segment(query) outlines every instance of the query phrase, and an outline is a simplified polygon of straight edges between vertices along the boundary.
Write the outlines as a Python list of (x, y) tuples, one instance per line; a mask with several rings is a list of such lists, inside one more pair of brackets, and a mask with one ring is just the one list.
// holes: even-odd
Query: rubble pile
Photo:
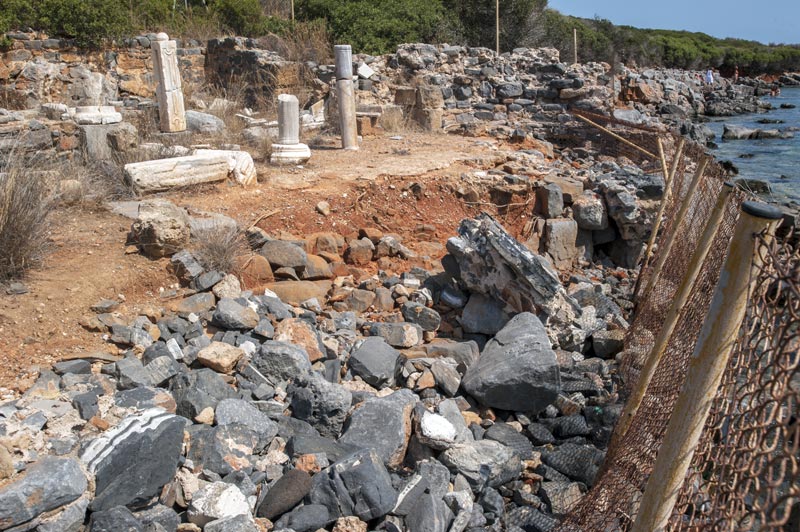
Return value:
[(403, 263), (416, 255), (396, 236), (365, 227), (349, 242), (337, 234), (316, 234), (304, 240), (276, 239), (253, 227), (247, 233), (249, 243), (262, 259), (260, 290), (243, 290), (237, 276), (205, 270), (187, 248), (175, 253), (186, 235), (169, 225), (176, 238), (172, 252), (163, 246), (182, 285), (164, 305), (136, 316), (118, 313), (119, 301), (100, 301), (82, 323), (121, 348), (122, 356), (60, 361), (18, 400), (0, 405), (0, 456), (7, 481), (0, 489), (0, 525), (11, 530), (148, 530), (256, 531), (373, 530), (550, 530), (592, 484), (619, 409), (611, 376), (624, 332), (633, 284), (626, 269), (598, 266), (571, 276), (565, 286), (548, 258), (526, 249), (488, 215), (463, 221), (438, 270), (414, 268), (397, 275), (374, 266)]

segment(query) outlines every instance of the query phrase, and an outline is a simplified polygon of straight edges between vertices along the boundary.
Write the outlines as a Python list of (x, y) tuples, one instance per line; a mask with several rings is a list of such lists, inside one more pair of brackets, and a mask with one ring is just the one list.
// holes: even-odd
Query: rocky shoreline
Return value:
[[(259, 290), (246, 290), (237, 276), (203, 267), (189, 244), (207, 222), (163, 199), (139, 201), (129, 241), (154, 260), (167, 256), (178, 285), (163, 292), (159, 304), (136, 315), (119, 313), (120, 300), (100, 300), (80, 323), (119, 348), (121, 355), (100, 354), (56, 363), (27, 392), (0, 405), (0, 528), (19, 531), (242, 531), (408, 531), (552, 530), (591, 487), (621, 408), (614, 376), (633, 305), (635, 271), (665, 187), (658, 165), (644, 166), (625, 156), (610, 157), (578, 135), (572, 110), (585, 110), (666, 132), (668, 125), (705, 144), (711, 140), (697, 116), (724, 116), (761, 109), (764, 85), (752, 79), (701, 86), (697, 73), (662, 70), (612, 72), (607, 64), (565, 65), (554, 50), (518, 50), (499, 56), (485, 49), (413, 44), (385, 57), (356, 56), (362, 134), (394, 113), (412, 119), (424, 129), (490, 137), (505, 143), (460, 178), (458, 197), (475, 203), (489, 195), (497, 208), (505, 208), (521, 195), (532, 216), (518, 241), (489, 214), (463, 220), (443, 249), (429, 241), (411, 242), (368, 225), (356, 234), (275, 235), (255, 226), (242, 231), (254, 256), (244, 272)], [(35, 149), (69, 152), (68, 131), (103, 131), (92, 139), (110, 153), (143, 148), (130, 142), (130, 119), (149, 105), (142, 98), (121, 99), (119, 124), (81, 124), (67, 106), (3, 114), (3, 132), (35, 132)], [(276, 58), (246, 40), (217, 42), (216, 54), (244, 70)], [(330, 102), (331, 67), (311, 63), (319, 102)], [(254, 140), (270, 135), (271, 124), (255, 118), (244, 128)], [(238, 228), (236, 220), (216, 215), (214, 223)], [(195, 110), (194, 119), (220, 127), (210, 116)], [(406, 192), (421, 197), (425, 190), (418, 183)], [(307, 126), (317, 120), (316, 108), (305, 114)], [(414, 266), (423, 255), (434, 267)]]

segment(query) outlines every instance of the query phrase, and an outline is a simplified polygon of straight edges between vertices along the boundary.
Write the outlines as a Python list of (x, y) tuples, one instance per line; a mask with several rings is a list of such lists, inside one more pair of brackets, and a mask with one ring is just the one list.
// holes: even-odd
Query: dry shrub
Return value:
[(206, 270), (214, 270), (227, 273), (234, 271), (240, 259), (250, 251), (245, 238), (239, 229), (228, 224), (219, 223), (198, 231), (193, 236), (191, 248), (192, 253)]
[(290, 32), (283, 36), (283, 40), (286, 46), (286, 60), (302, 62), (311, 61), (320, 64), (328, 64), (333, 62), (332, 45), (332, 40), (324, 20), (318, 19), (310, 21), (296, 22)]
[(223, 27), (216, 13), (206, 11), (200, 16), (194, 16), (190, 11), (183, 21), (180, 34), (183, 39), (194, 39), (203, 42), (220, 37), (225, 34)]
[(54, 205), (54, 198), (42, 173), (36, 171), (36, 161), (25, 157), (14, 150), (4, 160), (0, 160), (0, 282), (20, 277), (25, 271), (41, 262), (47, 247), (48, 217)]

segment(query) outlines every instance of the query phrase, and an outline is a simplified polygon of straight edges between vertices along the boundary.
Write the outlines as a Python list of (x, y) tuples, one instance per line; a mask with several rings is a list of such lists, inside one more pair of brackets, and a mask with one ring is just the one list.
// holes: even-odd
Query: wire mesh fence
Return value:
[[(758, 252), (765, 254), (763, 264), (753, 275), (756, 289), (738, 340), (669, 525), (669, 530), (782, 530), (798, 512), (800, 465), (798, 416), (800, 329), (800, 270), (797, 241), (788, 236), (769, 246), (762, 238)], [(734, 189), (725, 202), (722, 221), (659, 362), (625, 434), (616, 434), (596, 483), (557, 528), (558, 532), (628, 530), (635, 520), (642, 493), (650, 475), (715, 290), (745, 193)], [(689, 185), (705, 153), (702, 147), (689, 142), (677, 161), (673, 161), (678, 135), (593, 115), (585, 121), (592, 143), (609, 143), (612, 153), (628, 153), (650, 167), (664, 168), (654, 160), (659, 137), (668, 155), (668, 167), (676, 166), (662, 229), (656, 241), (655, 255), (670, 248), (660, 272), (656, 272), (652, 260), (641, 271), (640, 288), (652, 283), (650, 291), (640, 291), (635, 316), (627, 333), (619, 374), (621, 397), (626, 398), (635, 386), (684, 277), (724, 183), (726, 171), (714, 161), (707, 165), (697, 190), (688, 198)], [(637, 139), (645, 149), (639, 151), (614, 136)], [(686, 201), (685, 217), (675, 216)], [(675, 234), (671, 247), (666, 243)]]

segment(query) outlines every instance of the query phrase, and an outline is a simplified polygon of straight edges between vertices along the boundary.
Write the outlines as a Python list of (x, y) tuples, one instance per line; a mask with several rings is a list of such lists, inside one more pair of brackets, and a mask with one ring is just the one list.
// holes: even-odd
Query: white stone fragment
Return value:
[(430, 413), (425, 413), (422, 418), (420, 425), (421, 432), (424, 437), (438, 442), (447, 443), (454, 443), (457, 435), (457, 431), (451, 422), (441, 415)]
[(370, 79), (375, 73), (373, 69), (366, 64), (362, 64), (357, 68), (357, 73), (360, 78), (366, 79)]
[(202, 527), (212, 521), (238, 515), (249, 515), (250, 509), (246, 498), (236, 485), (218, 481), (205, 486), (195, 493), (188, 511), (189, 522)]

